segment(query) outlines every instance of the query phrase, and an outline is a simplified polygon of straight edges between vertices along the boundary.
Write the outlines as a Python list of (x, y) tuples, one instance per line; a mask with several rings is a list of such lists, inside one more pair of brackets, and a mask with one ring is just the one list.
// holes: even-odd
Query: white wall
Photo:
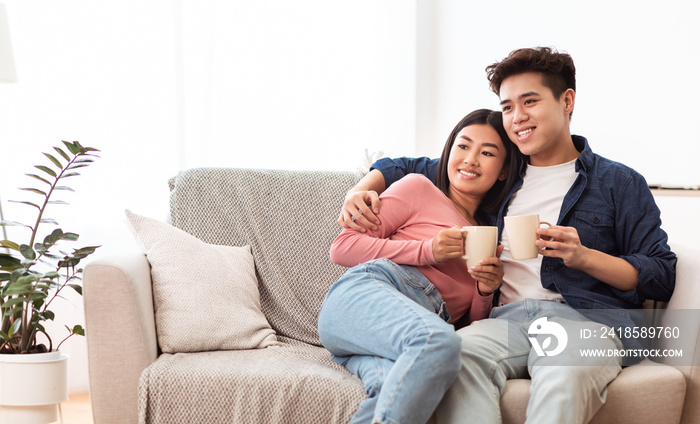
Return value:
[(182, 48), (185, 116), (183, 168), (197, 166), (231, 166), (294, 169), (354, 169), (361, 164), (365, 148), (397, 154), (413, 153), (415, 138), (415, 5), (401, 0), (381, 1), (366, 0), (349, 2), (318, 0), (241, 2), (219, 1), (182, 1)]
[[(51, 209), (49, 215), (59, 221), (64, 230), (82, 234), (78, 246), (102, 245), (96, 256), (137, 250), (123, 222), (124, 209), (164, 220), (168, 211), (168, 179), (181, 169), (200, 166), (354, 170), (363, 163), (365, 149), (392, 154), (415, 154), (415, 4), (398, 0), (345, 2), (317, 0), (235, 2), (180, 0), (121, 1), (93, 0), (36, 1), (4, 0), (7, 9), (19, 83), (0, 85), (0, 191), (7, 220), (28, 221), (34, 219), (33, 209), (8, 203), (8, 199), (26, 199), (16, 187), (33, 185), (33, 180), (21, 176), (45, 161), (42, 154), (65, 139), (100, 149), (102, 158), (70, 183), (77, 191), (64, 197), (72, 206)], [(84, 339), (74, 338), (61, 348), (70, 355), (70, 392), (87, 391), (87, 371)], [(56, 311), (60, 316), (73, 315), (68, 324), (83, 322), (80, 297), (71, 296), (71, 302)], [(62, 333), (62, 321), (53, 326), (56, 342)], [(11, 227), (10, 239), (18, 240), (25, 234)], [(128, 343), (133, 334), (114, 334)], [(119, 319), (119, 311), (104, 311)]]
[(700, 85), (694, 83), (695, 72), (700, 66), (700, 35), (695, 2), (688, 0), (668, 1), (645, 5), (633, 0), (610, 0), (561, 1), (557, 0), (477, 2), (454, 0), (424, 0), (433, 8), (433, 48), (422, 52), (422, 57), (432, 64), (432, 97), (423, 100), (433, 105), (432, 111), (419, 116), (432, 131), (423, 133), (418, 146), (418, 154), (437, 155), (454, 124), (469, 111), (481, 107), (499, 109), (497, 97), (489, 91), (484, 69), (488, 65), (503, 58), (514, 49), (541, 45), (552, 46), (571, 54), (576, 64), (578, 81), (576, 104), (571, 132), (586, 136), (595, 152), (633, 166), (651, 182), (700, 186), (700, 174), (693, 172), (700, 150), (694, 126), (694, 99), (700, 98)]
[[(17, 84), (0, 84), (0, 190), (7, 220), (28, 221), (35, 219), (35, 210), (9, 203), (7, 199), (26, 199), (28, 194), (18, 192), (17, 187), (34, 186), (34, 181), (22, 174), (35, 171), (33, 166), (47, 161), (40, 152), (49, 152), (64, 139), (100, 149), (102, 158), (92, 167), (82, 170), (84, 176), (65, 181), (77, 191), (61, 197), (72, 205), (68, 207), (56, 206), (47, 214), (61, 222), (63, 230), (81, 233), (81, 239), (74, 247), (66, 244), (65, 248), (102, 244), (101, 251), (112, 252), (131, 248), (133, 242), (122, 224), (124, 208), (131, 208), (152, 216), (165, 217), (168, 196), (166, 179), (177, 171), (176, 151), (172, 143), (177, 137), (174, 43), (175, 30), (171, 7), (168, 1), (126, 2), (66, 1), (60, 2), (5, 0), (18, 76)], [(74, 338), (61, 348), (70, 355), (71, 391), (87, 391), (86, 357), (83, 338)], [(76, 298), (54, 311), (73, 311), (74, 319), (65, 323), (82, 323), (82, 302)], [(64, 331), (60, 323), (54, 324), (53, 339), (58, 343)], [(10, 238), (26, 238), (26, 233), (10, 227)], [(119, 320), (119, 311), (104, 311)], [(117, 335), (127, 344), (132, 335)]]

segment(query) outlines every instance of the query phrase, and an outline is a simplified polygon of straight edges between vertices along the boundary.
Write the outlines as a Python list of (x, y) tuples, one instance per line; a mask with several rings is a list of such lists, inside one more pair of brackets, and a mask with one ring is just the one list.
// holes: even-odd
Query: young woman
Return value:
[(420, 174), (410, 175), (394, 184), (382, 194), (382, 224), (375, 230), (360, 232), (353, 229), (344, 229), (331, 246), (331, 259), (336, 263), (350, 268), (329, 290), (319, 316), (319, 333), (322, 343), (333, 355), (333, 359), (363, 380), (368, 397), (360, 405), (351, 423), (426, 423), (459, 371), (461, 342), (452, 324), (466, 324), (488, 316), (491, 308), (492, 294), (500, 285), (503, 275), (503, 265), (497, 257), (486, 259), (469, 271), (463, 258), (463, 226), (486, 225), (487, 214), (495, 212), (515, 179), (509, 171), (517, 169), (518, 153), (504, 132), (501, 113), (482, 109), (471, 113), (460, 121), (449, 136), (440, 159), (435, 184)]

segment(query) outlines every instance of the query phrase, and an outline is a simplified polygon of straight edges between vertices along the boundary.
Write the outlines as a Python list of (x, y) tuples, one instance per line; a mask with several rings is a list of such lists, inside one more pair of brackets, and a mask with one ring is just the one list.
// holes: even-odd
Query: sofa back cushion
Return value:
[(173, 225), (208, 243), (232, 246), (251, 245), (257, 274), (263, 312), (278, 335), (320, 346), (317, 329), (317, 317), (327, 290), (342, 274), (346, 269), (332, 263), (329, 258), (329, 246), (341, 230), (336, 221), (345, 193), (362, 177), (359, 172), (299, 171), (221, 168), (198, 168), (181, 172), (171, 180), (170, 218)]
[[(262, 312), (253, 258), (249, 246), (230, 246), (209, 244), (169, 224), (135, 214), (127, 209), (126, 216), (137, 242), (147, 256), (151, 269), (154, 311), (158, 343), (163, 353), (174, 353), (263, 348), (277, 344), (276, 336)], [(202, 310), (206, 311), (206, 318), (202, 317)]]

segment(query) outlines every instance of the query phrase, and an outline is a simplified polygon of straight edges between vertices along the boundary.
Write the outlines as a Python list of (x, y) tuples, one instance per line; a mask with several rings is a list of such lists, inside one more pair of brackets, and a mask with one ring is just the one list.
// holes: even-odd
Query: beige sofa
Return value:
[[(315, 321), (327, 288), (345, 271), (328, 260), (328, 247), (339, 231), (335, 219), (345, 193), (362, 176), (358, 173), (204, 168), (184, 171), (171, 180), (171, 203), (170, 218), (174, 226), (211, 245), (252, 246), (261, 310), (275, 334), (276, 344), (256, 349), (162, 353), (154, 309), (160, 307), (154, 293), (155, 270), (143, 253), (94, 260), (84, 268), (84, 290), (91, 396), (95, 423), (231, 423), (235, 422), (258, 423), (346, 422), (364, 396), (362, 382), (331, 361), (328, 352), (320, 346)], [(626, 368), (609, 387), (608, 401), (594, 419), (594, 423), (700, 423), (700, 379), (689, 358), (698, 364), (700, 323), (686, 325), (681, 343), (686, 358), (676, 366), (645, 363)], [(700, 310), (699, 251), (680, 246), (673, 246), (679, 257), (676, 290), (667, 308)], [(523, 423), (530, 380), (510, 380), (502, 397), (503, 420), (508, 423)], [(195, 305), (201, 320), (207, 320), (207, 304)], [(197, 251), (191, 251), (192, 263), (182, 264), (186, 270), (197, 263)], [(192, 332), (198, 332), (198, 324), (189, 322)], [(236, 310), (230, 311), (231, 319), (236, 323)]]

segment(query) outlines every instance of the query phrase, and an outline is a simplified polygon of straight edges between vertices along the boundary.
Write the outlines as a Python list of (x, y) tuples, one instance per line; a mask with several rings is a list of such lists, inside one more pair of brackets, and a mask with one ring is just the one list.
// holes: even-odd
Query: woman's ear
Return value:
[(504, 181), (508, 177), (509, 171), (509, 166), (504, 164), (504, 165), (500, 174), (498, 178), (499, 181)]

